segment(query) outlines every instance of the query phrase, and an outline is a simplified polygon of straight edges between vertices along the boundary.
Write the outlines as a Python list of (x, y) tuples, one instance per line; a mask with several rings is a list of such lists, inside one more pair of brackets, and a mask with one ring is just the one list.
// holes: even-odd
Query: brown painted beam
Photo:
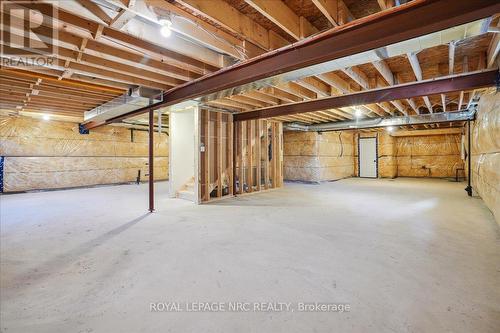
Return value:
[[(389, 9), (329, 30), (314, 37), (293, 44), (207, 75), (172, 89), (164, 93), (163, 101), (148, 107), (136, 110), (115, 118), (110, 119), (106, 123), (118, 122), (124, 119), (147, 112), (151, 106), (155, 109), (248, 83), (298, 69), (370, 50), (449, 28), (483, 18), (500, 11), (500, 2), (496, 0), (416, 0), (407, 4)], [(89, 129), (96, 126), (88, 124)]]
[(359, 92), (355, 93), (296, 103), (276, 106), (255, 110), (234, 115), (234, 121), (241, 121), (275, 117), (322, 110), (390, 101), (430, 95), (483, 88), (495, 85), (498, 73), (498, 69), (486, 71), (472, 72), (452, 77), (448, 77), (404, 84)]
[(165, 93), (163, 101), (164, 105), (171, 105), (189, 99), (198, 97), (302, 68), (374, 49), (445, 29), (489, 16), (496, 12), (500, 11), (500, 2), (496, 0), (415, 0), (405, 5), (396, 7), (352, 22), (348, 24), (331, 29), (313, 38), (304, 40), (261, 56), (221, 70), (175, 88)]

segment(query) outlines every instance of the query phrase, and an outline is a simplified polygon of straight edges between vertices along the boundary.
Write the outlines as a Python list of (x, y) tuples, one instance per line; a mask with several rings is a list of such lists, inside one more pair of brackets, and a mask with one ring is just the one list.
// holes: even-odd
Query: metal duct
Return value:
[(360, 129), (375, 128), (393, 126), (402, 126), (424, 124), (429, 124), (447, 122), (453, 122), (473, 120), (476, 112), (476, 107), (474, 106), (468, 109), (452, 112), (446, 112), (397, 117), (387, 118), (363, 119), (352, 121), (347, 121), (326, 123), (311, 125), (306, 125), (298, 123), (289, 123), (283, 125), (285, 130), (322, 132), (327, 131), (351, 130)]
[(103, 121), (136, 110), (154, 103), (162, 101), (162, 92), (159, 90), (142, 87), (136, 87), (138, 88), (131, 89), (126, 93), (117, 97), (112, 100), (84, 113), (84, 121), (87, 122), (91, 121), (96, 122)]

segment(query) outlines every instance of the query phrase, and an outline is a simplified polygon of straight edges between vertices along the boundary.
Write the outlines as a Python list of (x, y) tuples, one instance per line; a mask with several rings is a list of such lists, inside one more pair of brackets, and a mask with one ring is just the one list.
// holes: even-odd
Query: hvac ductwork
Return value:
[(152, 104), (162, 101), (162, 91), (143, 87), (138, 87), (129, 90), (127, 93), (117, 97), (112, 100), (84, 113), (84, 121), (87, 122), (91, 121), (94, 122), (98, 122), (105, 121), (111, 118), (116, 117)]
[(474, 120), (476, 109), (475, 105), (469, 109), (452, 112), (446, 112), (397, 117), (387, 118), (363, 119), (352, 121), (347, 121), (326, 123), (311, 125), (306, 125), (298, 123), (290, 123), (284, 124), (284, 130), (322, 132), (329, 131), (352, 130), (361, 129), (387, 127), (390, 126), (403, 126), (428, 124)]

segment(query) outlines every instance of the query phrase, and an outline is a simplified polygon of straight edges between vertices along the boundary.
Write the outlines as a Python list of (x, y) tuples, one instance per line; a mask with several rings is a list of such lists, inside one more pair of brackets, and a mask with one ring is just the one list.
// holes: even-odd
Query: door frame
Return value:
[[(377, 135), (373, 137), (360, 137), (359, 133), (358, 136), (358, 176), (359, 178), (376, 179), (379, 177), (378, 166), (379, 161), (378, 152), (378, 135)], [(374, 177), (361, 177), (360, 174), (360, 159), (361, 155), (360, 146), (360, 140), (367, 139), (372, 139), (375, 138), (376, 158), (376, 176)]]

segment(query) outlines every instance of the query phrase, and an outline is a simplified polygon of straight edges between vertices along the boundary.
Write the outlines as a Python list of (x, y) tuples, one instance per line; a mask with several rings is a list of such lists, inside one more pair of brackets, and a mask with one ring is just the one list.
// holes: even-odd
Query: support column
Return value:
[(149, 109), (149, 154), (148, 158), (149, 162), (148, 164), (149, 170), (149, 211), (152, 212), (154, 211), (154, 113), (153, 109)]
[(468, 134), (468, 147), (467, 152), (468, 172), (468, 184), (465, 190), (467, 192), (468, 196), (472, 196), (471, 176), (471, 160), (472, 156), (471, 147), (471, 123), (470, 118), (467, 122)]

